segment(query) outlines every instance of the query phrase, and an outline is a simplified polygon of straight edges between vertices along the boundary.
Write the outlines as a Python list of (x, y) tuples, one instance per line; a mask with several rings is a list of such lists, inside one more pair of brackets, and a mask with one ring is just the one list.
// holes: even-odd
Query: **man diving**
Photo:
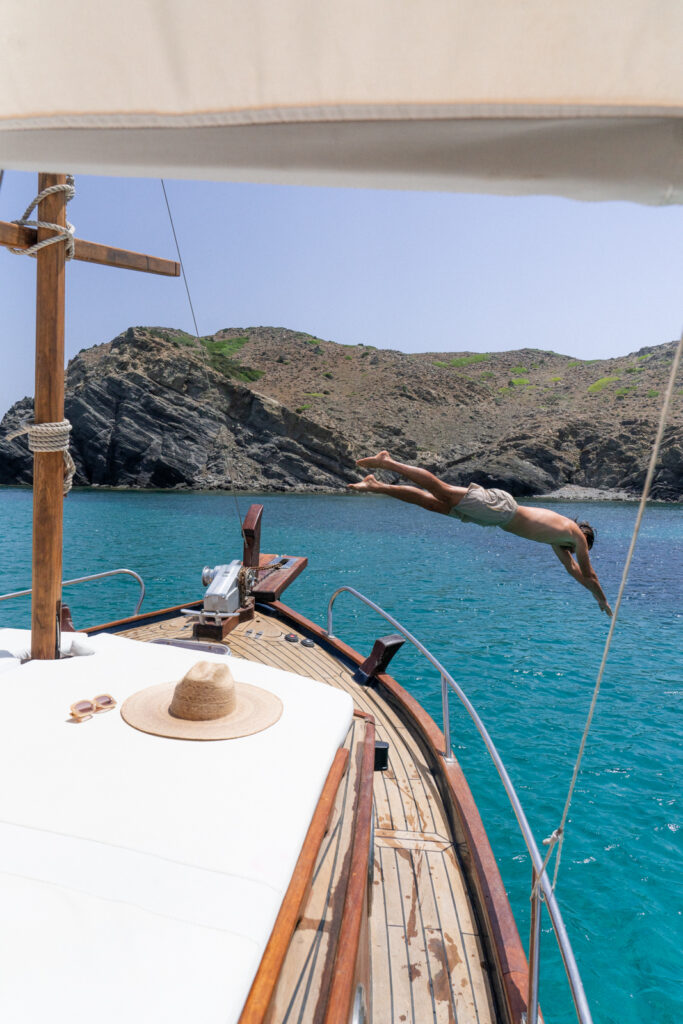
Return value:
[(361, 482), (347, 485), (354, 490), (385, 494), (432, 511), (484, 526), (498, 526), (505, 531), (526, 539), (550, 545), (569, 575), (593, 594), (601, 611), (612, 617), (612, 611), (602, 590), (588, 554), (594, 540), (594, 531), (588, 523), (578, 523), (549, 509), (518, 505), (514, 498), (506, 491), (494, 488), (488, 490), (473, 482), (467, 488), (447, 484), (425, 469), (396, 462), (385, 449), (374, 456), (358, 460), (357, 465), (365, 469), (383, 469), (399, 474), (419, 486), (383, 484), (370, 473)]

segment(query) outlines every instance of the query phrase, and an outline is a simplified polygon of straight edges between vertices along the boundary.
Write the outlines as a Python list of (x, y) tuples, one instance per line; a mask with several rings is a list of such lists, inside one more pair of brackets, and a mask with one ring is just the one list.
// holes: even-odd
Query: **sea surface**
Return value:
[[(465, 525), (376, 495), (341, 496), (264, 495), (263, 551), (307, 555), (310, 567), (285, 594), (285, 601), (324, 626), (328, 598), (340, 584), (355, 587), (393, 614), (441, 660), (467, 692), (488, 727), (518, 791), (539, 843), (559, 822), (608, 627), (592, 596), (570, 579), (549, 549), (494, 530)], [(652, 504), (646, 512), (572, 808), (556, 891), (597, 1024), (677, 1024), (683, 1017), (682, 969), (681, 824), (683, 653), (683, 507)], [(244, 515), (255, 495), (74, 491), (65, 504), (64, 579), (120, 566), (135, 569), (145, 578), (147, 611), (202, 597), (201, 569), (242, 555), (236, 505)], [(454, 698), (450, 717), (454, 744), (481, 812), (526, 946), (530, 865), (509, 804), (477, 732)], [(608, 598), (614, 603), (636, 514), (636, 504), (553, 502), (562, 513), (591, 521), (598, 533), (592, 560)], [(31, 495), (27, 489), (0, 489), (0, 592), (30, 587)], [(138, 590), (134, 580), (116, 578), (67, 589), (65, 595), (77, 627), (133, 615)], [(559, 958), (545, 915), (541, 999), (548, 1024), (564, 1024), (575, 1018)], [(334, 633), (365, 653), (390, 626), (348, 595), (342, 593), (335, 606)], [(392, 664), (392, 672), (442, 724), (438, 679), (433, 669), (406, 645)], [(21, 600), (0, 604), (0, 625), (29, 626), (29, 603)]]

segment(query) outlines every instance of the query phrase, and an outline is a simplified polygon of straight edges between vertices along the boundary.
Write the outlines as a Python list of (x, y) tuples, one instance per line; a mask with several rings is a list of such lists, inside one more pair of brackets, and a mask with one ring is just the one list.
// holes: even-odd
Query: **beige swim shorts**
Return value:
[(512, 495), (505, 491), (497, 488), (486, 489), (475, 483), (471, 483), (466, 493), (457, 505), (452, 507), (449, 514), (459, 519), (463, 522), (471, 522), (481, 526), (505, 526), (510, 523), (517, 511), (518, 506)]

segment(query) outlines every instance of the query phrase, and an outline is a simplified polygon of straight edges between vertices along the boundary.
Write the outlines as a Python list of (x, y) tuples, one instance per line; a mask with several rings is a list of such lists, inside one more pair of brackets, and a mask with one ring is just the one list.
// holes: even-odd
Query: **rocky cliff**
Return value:
[[(335, 489), (358, 477), (353, 461), (361, 455), (385, 447), (398, 457), (428, 466), (453, 483), (479, 482), (508, 489), (520, 496), (547, 492), (569, 485), (637, 493), (643, 483), (674, 348), (673, 342), (607, 361), (577, 361), (549, 351), (529, 350), (489, 354), (439, 353), (412, 355), (364, 346), (344, 346), (280, 328), (227, 329), (202, 340), (168, 328), (130, 328), (112, 341), (83, 351), (70, 362), (67, 374), (66, 414), (73, 426), (72, 451), (77, 467), (76, 484), (150, 488)], [(653, 497), (676, 501), (683, 496), (683, 389), (678, 387), (653, 488)], [(4, 437), (33, 411), (30, 398), (14, 404), (0, 426), (0, 484), (29, 483), (32, 469), (25, 437), (9, 443)]]

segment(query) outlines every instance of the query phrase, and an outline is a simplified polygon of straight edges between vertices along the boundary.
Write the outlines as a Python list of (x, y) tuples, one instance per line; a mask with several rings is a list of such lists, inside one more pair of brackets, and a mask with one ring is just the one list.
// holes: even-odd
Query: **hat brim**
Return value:
[(258, 687), (243, 683), (235, 682), (236, 708), (228, 715), (217, 719), (197, 721), (178, 718), (170, 714), (169, 707), (177, 684), (173, 682), (149, 687), (129, 697), (121, 706), (121, 714), (126, 723), (139, 731), (168, 738), (204, 741), (232, 739), (252, 735), (268, 728), (280, 719), (283, 711), (282, 701), (275, 695)]

